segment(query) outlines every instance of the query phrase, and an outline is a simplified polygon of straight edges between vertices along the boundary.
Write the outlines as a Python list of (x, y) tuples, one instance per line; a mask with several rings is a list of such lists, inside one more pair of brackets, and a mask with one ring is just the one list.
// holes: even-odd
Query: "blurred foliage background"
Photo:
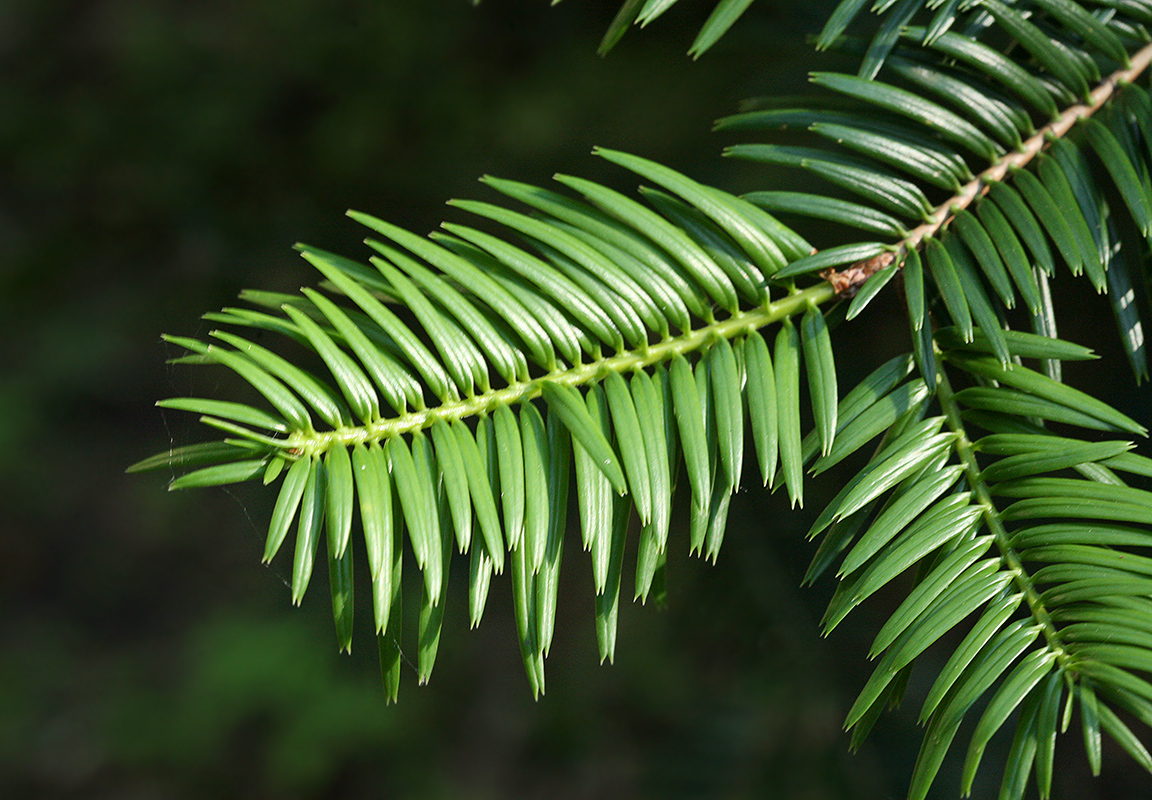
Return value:
[[(631, 32), (606, 60), (594, 52), (619, 1), (488, 0), (476, 9), (462, 0), (7, 0), (0, 4), (0, 695), (0, 798), (602, 798), (669, 797), (877, 798), (897, 796), (915, 755), (914, 708), (888, 720), (860, 753), (851, 757), (839, 724), (864, 671), (871, 629), (865, 614), (826, 641), (816, 627), (829, 587), (796, 590), (811, 551), (802, 538), (812, 514), (788, 515), (784, 503), (750, 486), (735, 501), (729, 534), (717, 567), (687, 561), (683, 538), (670, 564), (667, 609), (625, 605), (615, 666), (597, 666), (588, 560), (571, 546), (546, 698), (534, 703), (520, 667), (506, 579), (495, 584), (483, 627), (470, 633), (464, 608), (450, 607), (436, 673), (426, 689), (407, 674), (399, 706), (384, 706), (367, 612), (360, 615), (355, 655), (337, 656), (321, 575), (300, 610), (290, 608), (285, 564), (259, 565), (271, 495), (253, 487), (167, 495), (160, 478), (124, 476), (123, 467), (164, 447), (200, 439), (195, 420), (153, 408), (159, 397), (214, 390), (200, 374), (167, 367), (160, 333), (205, 336), (201, 313), (229, 304), (243, 287), (290, 291), (315, 279), (290, 249), (298, 239), (355, 256), (363, 233), (341, 215), (352, 206), (424, 232), (439, 223), (449, 196), (486, 196), (474, 179), (486, 172), (539, 183), (564, 170), (633, 190), (631, 182), (588, 155), (593, 144), (626, 149), (739, 189), (754, 181), (717, 157), (722, 143), (707, 130), (750, 94), (799, 92), (812, 61), (803, 37), (817, 28), (831, 3), (760, 0), (733, 32), (697, 64), (683, 55), (711, 4), (683, 2), (651, 29)], [(878, 302), (847, 358), (871, 363), (906, 346), (898, 307)], [(810, 508), (835, 487), (835, 476), (812, 488)]]

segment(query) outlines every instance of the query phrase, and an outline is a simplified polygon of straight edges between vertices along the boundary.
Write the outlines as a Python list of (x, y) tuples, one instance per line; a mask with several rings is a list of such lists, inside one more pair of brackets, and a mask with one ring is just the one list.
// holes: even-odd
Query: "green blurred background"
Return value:
[[(817, 637), (817, 622), (829, 587), (796, 590), (811, 551), (802, 536), (813, 514), (794, 514), (746, 480), (718, 566), (687, 560), (683, 535), (670, 565), (667, 609), (625, 605), (615, 666), (597, 666), (588, 561), (571, 542), (556, 641), (548, 665), (549, 693), (536, 703), (521, 672), (506, 580), (497, 580), (482, 629), (468, 632), (462, 592), (455, 592), (432, 685), (420, 689), (407, 669), (398, 706), (384, 706), (367, 613), (360, 613), (354, 656), (337, 656), (321, 573), (301, 609), (290, 608), (285, 564), (259, 565), (272, 494), (251, 487), (167, 494), (162, 476), (125, 476), (124, 467), (141, 457), (204, 436), (192, 418), (152, 407), (161, 396), (214, 392), (211, 370), (166, 367), (161, 333), (204, 336), (210, 328), (198, 315), (231, 303), (242, 287), (289, 291), (315, 279), (290, 249), (299, 240), (357, 256), (362, 232), (341, 214), (351, 206), (424, 232), (452, 213), (442, 202), (453, 196), (490, 197), (474, 180), (485, 172), (538, 183), (563, 170), (632, 190), (634, 182), (588, 155), (593, 144), (626, 149), (743, 190), (754, 180), (716, 157), (723, 143), (707, 130), (748, 95), (799, 91), (812, 60), (802, 37), (818, 27), (831, 3), (760, 0), (730, 36), (696, 64), (683, 55), (712, 3), (685, 2), (649, 29), (631, 32), (606, 60), (594, 52), (619, 0), (572, 0), (552, 9), (542, 0), (489, 0), (476, 9), (462, 0), (87, 0), (6, 0), (0, 4), (0, 667), (0, 798), (607, 798), (660, 797), (881, 798), (898, 796), (918, 747), (911, 709), (887, 720), (860, 754), (850, 755), (839, 722), (866, 675), (863, 654), (885, 606), (865, 610), (828, 641)], [(878, 301), (862, 336), (844, 346), (843, 361), (873, 364), (905, 345), (898, 306)], [(810, 507), (836, 488), (834, 476), (812, 490)]]

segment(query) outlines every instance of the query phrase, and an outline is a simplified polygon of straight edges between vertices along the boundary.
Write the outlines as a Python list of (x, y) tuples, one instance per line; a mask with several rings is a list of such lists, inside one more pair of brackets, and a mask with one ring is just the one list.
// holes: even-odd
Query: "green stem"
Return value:
[(294, 455), (306, 456), (322, 453), (337, 445), (346, 447), (415, 432), (429, 427), (439, 420), (451, 421), (488, 413), (498, 407), (533, 399), (541, 394), (544, 381), (579, 387), (594, 382), (609, 372), (623, 373), (670, 361), (676, 354), (686, 354), (705, 348), (718, 338), (732, 339), (783, 319), (801, 313), (810, 305), (819, 305), (834, 299), (836, 294), (829, 283), (822, 283), (765, 304), (636, 350), (597, 360), (463, 399), (373, 422), (367, 425), (322, 432), (295, 432), (282, 443), (284, 449), (294, 451)]
[(981, 507), (984, 520), (1000, 552), (1002, 560), (1012, 575), (1013, 584), (1022, 593), (1032, 615), (1039, 625), (1050, 649), (1056, 653), (1059, 661), (1063, 664), (1069, 657), (1060, 638), (1059, 633), (1030, 576), (1024, 568), (1019, 555), (1010, 544), (1010, 536), (1003, 525), (987, 484), (981, 477), (981, 470), (976, 460), (973, 445), (967, 434), (954, 393), (946, 374), (943, 363), (937, 354), (937, 382), (936, 393), (948, 425), (957, 436), (954, 446), (957, 455), (964, 467), (966, 479), (976, 501)]

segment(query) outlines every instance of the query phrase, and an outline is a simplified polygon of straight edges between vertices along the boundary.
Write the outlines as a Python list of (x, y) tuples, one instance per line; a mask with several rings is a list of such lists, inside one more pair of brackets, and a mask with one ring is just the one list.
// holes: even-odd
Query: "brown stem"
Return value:
[[(1152, 44), (1148, 44), (1132, 56), (1130, 65), (1115, 72), (1103, 81), (1090, 93), (1088, 102), (1070, 106), (1054, 120), (1024, 142), (1018, 150), (1005, 156), (962, 187), (958, 193), (938, 206), (932, 215), (934, 221), (922, 224), (909, 233), (900, 245), (899, 253), (919, 247), (925, 238), (934, 235), (953, 219), (957, 210), (966, 208), (978, 197), (986, 193), (990, 183), (1003, 180), (1010, 170), (1024, 167), (1043, 150), (1049, 141), (1063, 137), (1076, 123), (1092, 116), (1114, 95), (1119, 87), (1134, 80), (1152, 63)], [(823, 274), (841, 295), (851, 295), (878, 269), (871, 264), (862, 260), (841, 272), (830, 270)]]

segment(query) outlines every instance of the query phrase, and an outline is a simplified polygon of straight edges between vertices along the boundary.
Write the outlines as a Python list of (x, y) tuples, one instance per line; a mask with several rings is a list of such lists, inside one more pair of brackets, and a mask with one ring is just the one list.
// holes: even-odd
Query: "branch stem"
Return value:
[(595, 382), (611, 372), (626, 373), (669, 361), (677, 354), (685, 354), (704, 349), (719, 338), (732, 339), (804, 311), (810, 304), (819, 305), (835, 298), (835, 292), (829, 284), (821, 283), (765, 304), (646, 346), (503, 387), (470, 397), (376, 421), (366, 425), (321, 432), (296, 432), (282, 442), (283, 448), (303, 457), (325, 452), (337, 445), (346, 447), (415, 432), (429, 427), (439, 420), (450, 421), (486, 414), (498, 407), (531, 400), (541, 395), (544, 381), (577, 387)]
[(1075, 124), (1092, 116), (1125, 84), (1130, 83), (1152, 64), (1152, 44), (1148, 44), (1132, 56), (1129, 66), (1118, 70), (1100, 83), (1090, 94), (1086, 102), (1068, 107), (1056, 118), (1024, 142), (1018, 150), (1006, 156), (964, 185), (958, 193), (941, 204), (932, 215), (935, 221), (923, 224), (912, 230), (902, 244), (904, 250), (918, 247), (926, 237), (933, 236), (954, 217), (956, 209), (965, 209), (978, 197), (986, 193), (991, 183), (1003, 180), (1011, 170), (1023, 168), (1041, 152), (1049, 141), (1063, 137)]
[(981, 470), (976, 460), (972, 442), (968, 437), (953, 391), (937, 350), (937, 384), (936, 393), (948, 425), (957, 435), (954, 445), (955, 451), (964, 467), (966, 480), (977, 503), (981, 506), (983, 519), (993, 537), (1005, 566), (1012, 575), (1012, 583), (1022, 594), (1032, 616), (1036, 621), (1050, 649), (1062, 664), (1069, 658), (1055, 625), (1029, 574), (1024, 568), (1019, 555), (1011, 545), (1009, 535), (1000, 518), (987, 483), (981, 476)]

